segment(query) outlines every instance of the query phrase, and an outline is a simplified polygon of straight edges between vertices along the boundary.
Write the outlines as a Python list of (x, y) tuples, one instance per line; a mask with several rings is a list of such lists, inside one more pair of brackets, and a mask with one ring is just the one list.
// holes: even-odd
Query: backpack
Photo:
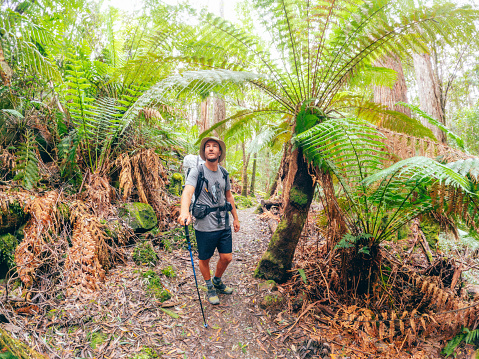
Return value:
[(201, 159), (199, 155), (195, 155), (189, 154), (184, 157), (182, 166), (185, 174), (185, 179), (187, 178), (192, 168), (198, 168), (200, 164), (201, 166), (205, 161)]

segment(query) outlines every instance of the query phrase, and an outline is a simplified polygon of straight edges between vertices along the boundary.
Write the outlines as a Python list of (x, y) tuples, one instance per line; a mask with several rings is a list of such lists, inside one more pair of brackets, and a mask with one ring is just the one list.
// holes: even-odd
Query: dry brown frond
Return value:
[(133, 188), (133, 181), (132, 177), (130, 159), (127, 153), (123, 153), (116, 161), (116, 165), (121, 168), (119, 179), (120, 183), (119, 186), (123, 191), (123, 195), (122, 197), (124, 201), (129, 197)]
[(121, 167), (120, 178), (120, 186), (123, 190), (123, 199), (126, 200), (131, 193), (134, 185), (136, 189), (140, 201), (151, 205), (155, 211), (158, 219), (158, 225), (161, 230), (169, 229), (175, 221), (178, 210), (170, 200), (167, 190), (167, 185), (169, 184), (167, 172), (163, 166), (158, 156), (153, 149), (141, 149), (135, 155), (130, 158), (127, 154), (122, 155), (116, 162), (117, 166)]
[(110, 212), (111, 206), (111, 201), (114, 196), (114, 192), (108, 181), (108, 180), (105, 176), (101, 176), (99, 173), (87, 174), (86, 187), (86, 191), (82, 194), (85, 201), (98, 217), (104, 217)]
[(5, 171), (9, 171), (13, 169), (15, 166), (15, 156), (8, 151), (7, 149), (3, 149), (1, 153), (0, 154), (0, 168)]
[(103, 281), (105, 277), (105, 270), (102, 268), (108, 268), (110, 264), (103, 226), (99, 221), (97, 217), (90, 214), (89, 213), (84, 203), (77, 201), (72, 205), (71, 218), (73, 225), (72, 246), (69, 251), (65, 264), (65, 270), (68, 280), (68, 284), (67, 295), (83, 296), (91, 294), (99, 289), (99, 282)]
[(23, 283), (28, 287), (32, 285), (35, 277), (35, 271), (43, 262), (41, 254), (49, 250), (46, 243), (55, 241), (52, 234), (56, 232), (58, 227), (56, 215), (57, 210), (56, 206), (60, 198), (59, 194), (53, 190), (42, 197), (38, 197), (25, 201), (24, 211), (32, 215), (24, 230), (24, 239), (15, 250), (15, 260), (17, 267), (17, 271)]
[(435, 158), (441, 156), (443, 161), (447, 162), (451, 162), (463, 159), (472, 158), (478, 158), (475, 156), (469, 155), (459, 150), (433, 141), (428, 139), (420, 138), (401, 133), (396, 132), (382, 128), (377, 129), (386, 137), (385, 144), (389, 152), (401, 159), (405, 159), (419, 155), (431, 158)]

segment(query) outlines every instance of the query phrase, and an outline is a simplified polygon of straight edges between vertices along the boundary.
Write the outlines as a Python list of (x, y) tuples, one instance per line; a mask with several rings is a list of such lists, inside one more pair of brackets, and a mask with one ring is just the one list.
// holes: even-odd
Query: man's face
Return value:
[(219, 145), (216, 141), (212, 140), (210, 140), (205, 143), (205, 156), (206, 160), (210, 162), (214, 162), (218, 160), (221, 154), (221, 149)]

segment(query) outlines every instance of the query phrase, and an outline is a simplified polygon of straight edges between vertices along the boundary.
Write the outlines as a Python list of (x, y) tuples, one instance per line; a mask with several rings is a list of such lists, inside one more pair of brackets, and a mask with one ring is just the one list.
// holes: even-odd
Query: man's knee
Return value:
[(204, 266), (208, 266), (209, 265), (210, 257), (209, 259), (203, 260), (199, 259), (199, 264)]
[(221, 253), (220, 256), (220, 260), (227, 264), (231, 263), (232, 259), (232, 253), (225, 253), (227, 254)]

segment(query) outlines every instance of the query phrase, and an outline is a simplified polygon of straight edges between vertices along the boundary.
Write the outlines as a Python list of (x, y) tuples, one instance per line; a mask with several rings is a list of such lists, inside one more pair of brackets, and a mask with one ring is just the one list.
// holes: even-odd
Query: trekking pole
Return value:
[(194, 262), (191, 248), (191, 244), (190, 240), (188, 227), (186, 224), (187, 220), (185, 218), (185, 227), (186, 237), (188, 245), (188, 249), (190, 254), (191, 262), (192, 265), (195, 282), (196, 287), (200, 304), (201, 310), (203, 317), (204, 323), (204, 327), (207, 328), (208, 326), (206, 322), (205, 315), (203, 309), (200, 293), (199, 292), (197, 280), (195, 270)]

